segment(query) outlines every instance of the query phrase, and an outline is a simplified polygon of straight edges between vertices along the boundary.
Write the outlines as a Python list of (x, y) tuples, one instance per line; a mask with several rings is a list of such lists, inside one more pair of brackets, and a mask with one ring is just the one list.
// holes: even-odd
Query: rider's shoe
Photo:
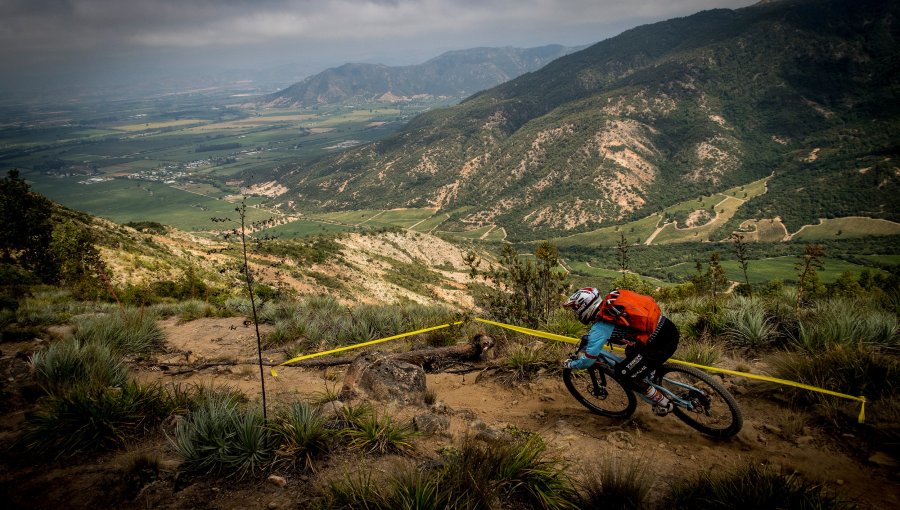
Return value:
[(673, 410), (674, 404), (670, 401), (668, 401), (664, 404), (657, 404), (653, 406), (654, 413), (658, 416), (664, 416)]

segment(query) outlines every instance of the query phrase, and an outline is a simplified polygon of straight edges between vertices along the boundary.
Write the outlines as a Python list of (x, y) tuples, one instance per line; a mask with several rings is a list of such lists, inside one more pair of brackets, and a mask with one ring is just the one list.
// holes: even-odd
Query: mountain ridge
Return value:
[[(436, 207), (449, 212), (460, 227), (498, 223), (521, 239), (588, 230), (644, 215), (692, 195), (715, 191), (775, 173), (772, 195), (751, 201), (748, 216), (770, 218), (779, 214), (795, 226), (809, 219), (874, 209), (877, 217), (896, 219), (889, 197), (897, 190), (896, 146), (887, 134), (898, 121), (898, 60), (897, 7), (881, 2), (787, 0), (735, 10), (718, 9), (636, 28), (561, 58), (540, 69), (470, 97), (455, 107), (430, 111), (415, 118), (395, 136), (304, 167), (279, 169), (279, 176), (306, 205), (336, 209), (367, 207)], [(792, 216), (783, 202), (811, 180), (815, 194), (803, 198), (803, 207)], [(821, 156), (811, 162), (808, 156), (817, 147)], [(832, 183), (840, 182), (845, 186), (836, 191)], [(858, 172), (872, 164), (873, 172)]]
[(482, 47), (446, 52), (421, 64), (406, 66), (389, 66), (381, 64), (351, 63), (328, 69), (265, 97), (261, 102), (272, 107), (306, 107), (355, 100), (367, 101), (378, 100), (397, 101), (424, 96), (461, 98), (537, 69), (551, 61), (576, 49), (558, 45), (548, 45), (531, 48), (500, 47)]

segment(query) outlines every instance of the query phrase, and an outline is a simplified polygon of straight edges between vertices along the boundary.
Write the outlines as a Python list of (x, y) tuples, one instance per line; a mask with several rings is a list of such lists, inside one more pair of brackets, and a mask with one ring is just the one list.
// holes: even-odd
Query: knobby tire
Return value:
[[(684, 399), (694, 401), (696, 408), (691, 410), (676, 405), (673, 411), (676, 417), (691, 427), (706, 435), (721, 439), (729, 438), (741, 430), (743, 422), (742, 414), (734, 398), (721, 383), (706, 373), (692, 367), (673, 364), (665, 364), (657, 372), (654, 383), (662, 386)], [(667, 377), (699, 388), (706, 392), (706, 396), (693, 396), (685, 389), (664, 381)]]
[[(575, 399), (593, 413), (612, 418), (625, 419), (631, 416), (636, 408), (636, 398), (632, 391), (626, 388), (610, 374), (596, 365), (584, 370), (564, 369), (562, 375), (565, 386)], [(595, 388), (594, 380), (598, 384)]]

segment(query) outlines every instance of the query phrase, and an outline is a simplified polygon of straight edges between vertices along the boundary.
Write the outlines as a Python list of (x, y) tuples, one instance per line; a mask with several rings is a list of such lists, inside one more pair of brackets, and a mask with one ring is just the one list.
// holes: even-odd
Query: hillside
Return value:
[(637, 28), (557, 60), (539, 70), (469, 98), (460, 105), (419, 115), (394, 137), (320, 160), (317, 164), (279, 167), (275, 175), (298, 199), (294, 207), (338, 209), (409, 207), (436, 207), (452, 216), (446, 227), (502, 226), (514, 241), (580, 232), (650, 215), (682, 200), (774, 175), (765, 194), (750, 200), (730, 222), (736, 229), (744, 220), (780, 217), (790, 232), (825, 218), (855, 215), (898, 220), (893, 198), (898, 190), (896, 133), (898, 121), (898, 6), (891, 2), (834, 0), (822, 1), (796, 0), (761, 4), (738, 10), (714, 10)]
[[(641, 401), (628, 417), (609, 418), (588, 413), (566, 388), (562, 363), (573, 346), (551, 341), (552, 336), (470, 320), (487, 317), (578, 338), (586, 329), (558, 306), (574, 282), (555, 270), (555, 250), (539, 246), (532, 260), (505, 249), (497, 259), (476, 261), (462, 248), (426, 233), (387, 228), (291, 241), (260, 239), (249, 246), (256, 301), (246, 298), (236, 226), (231, 220), (215, 219), (221, 232), (184, 233), (151, 221), (118, 225), (55, 205), (32, 192), (13, 172), (0, 182), (0, 212), (6, 217), (0, 289), (0, 493), (7, 508), (290, 508), (473, 508), (618, 508), (609, 499), (627, 497), (639, 508), (698, 508), (717, 485), (733, 488), (731, 508), (893, 508), (900, 500), (896, 484), (900, 374), (896, 275), (849, 276), (840, 285), (801, 290), (757, 284), (752, 297), (735, 293), (711, 295), (693, 283), (657, 298), (682, 335), (673, 358), (729, 371), (697, 384), (710, 398), (672, 387), (685, 409), (661, 418)], [(704, 437), (680, 421), (689, 416), (715, 428), (720, 420), (744, 425), (727, 438)], [(607, 393), (595, 388), (595, 405), (621, 405), (629, 398), (607, 377)], [(722, 406), (714, 392), (731, 393), (744, 419)], [(413, 226), (425, 224), (406, 210), (394, 212)], [(14, 215), (28, 218), (25, 231), (15, 229)], [(759, 374), (796, 382), (774, 386)], [(285, 366), (281, 363), (308, 354), (316, 357)], [(864, 424), (858, 402), (864, 395), (867, 407)], [(685, 208), (665, 212), (680, 218)], [(689, 251), (682, 243), (665, 249)]]
[(447, 52), (422, 64), (392, 67), (383, 65), (350, 63), (311, 76), (285, 89), (266, 96), (262, 102), (271, 107), (306, 107), (350, 101), (400, 101), (414, 99), (424, 96), (461, 98), (491, 87), (540, 68), (555, 59), (569, 53), (573, 50), (557, 44), (533, 48), (478, 48)]

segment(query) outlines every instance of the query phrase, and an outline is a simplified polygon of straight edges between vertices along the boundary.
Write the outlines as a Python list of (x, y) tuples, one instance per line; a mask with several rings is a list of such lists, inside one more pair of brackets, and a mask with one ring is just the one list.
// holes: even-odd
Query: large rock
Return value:
[(426, 385), (425, 371), (419, 366), (394, 359), (382, 353), (374, 352), (360, 355), (350, 366), (345, 377), (344, 384), (340, 394), (342, 400), (365, 396), (375, 400), (397, 402), (405, 404), (421, 404), (424, 400)]
[(415, 416), (413, 419), (413, 423), (416, 429), (423, 434), (428, 436), (443, 432), (449, 428), (450, 420), (448, 416), (429, 413), (425, 413)]

